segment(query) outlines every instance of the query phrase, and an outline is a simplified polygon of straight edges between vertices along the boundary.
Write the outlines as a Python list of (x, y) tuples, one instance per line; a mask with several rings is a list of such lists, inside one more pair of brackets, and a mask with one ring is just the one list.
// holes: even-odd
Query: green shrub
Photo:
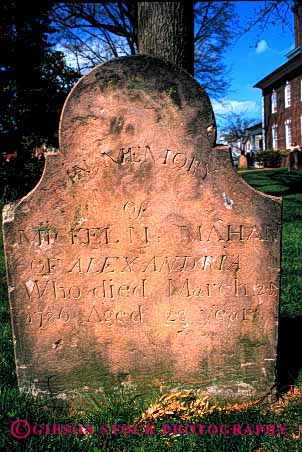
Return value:
[(266, 151), (260, 152), (256, 154), (255, 159), (258, 163), (263, 164), (264, 167), (276, 168), (280, 167), (282, 158), (280, 153), (281, 152), (272, 150), (268, 150)]

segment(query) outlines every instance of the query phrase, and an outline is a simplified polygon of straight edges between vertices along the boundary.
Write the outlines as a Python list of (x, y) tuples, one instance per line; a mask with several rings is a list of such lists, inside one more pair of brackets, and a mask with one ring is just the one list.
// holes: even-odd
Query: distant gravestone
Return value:
[(244, 169), (248, 168), (248, 162), (247, 157), (243, 154), (241, 154), (239, 158), (238, 165), (239, 168)]
[(138, 390), (156, 386), (164, 390), (171, 388), (194, 388), (230, 400), (244, 400), (265, 395), (274, 384), (275, 376), (279, 287), (281, 200), (261, 194), (246, 184), (231, 167), (227, 148), (212, 148), (215, 129), (212, 109), (207, 95), (189, 75), (157, 59), (140, 56), (121, 58), (97, 67), (79, 81), (70, 94), (64, 106), (60, 128), (60, 152), (46, 154), (46, 167), (41, 180), (34, 190), (15, 205), (6, 207), (4, 214), (4, 238), (18, 379), (20, 387), (42, 394), (52, 394), (62, 399), (93, 397), (105, 389), (127, 384)]
[(294, 171), (302, 171), (302, 152), (298, 149), (293, 149), (288, 155), (288, 170), (289, 172)]

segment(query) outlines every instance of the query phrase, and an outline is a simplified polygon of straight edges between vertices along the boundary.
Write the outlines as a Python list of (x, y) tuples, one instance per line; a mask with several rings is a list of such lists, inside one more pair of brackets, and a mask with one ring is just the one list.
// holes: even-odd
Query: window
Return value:
[(272, 113), (278, 112), (277, 111), (277, 94), (275, 90), (273, 90), (271, 97), (271, 107)]
[(272, 145), (274, 150), (277, 150), (278, 146), (278, 140), (277, 127), (278, 127), (277, 125), (273, 125), (272, 128)]
[(284, 93), (285, 97), (285, 108), (287, 108), (291, 106), (291, 86), (289, 82), (287, 80), (285, 87)]
[(292, 143), (290, 142), (292, 141), (291, 136), (291, 120), (289, 119), (285, 121), (285, 145), (286, 149), (288, 149), (290, 148)]

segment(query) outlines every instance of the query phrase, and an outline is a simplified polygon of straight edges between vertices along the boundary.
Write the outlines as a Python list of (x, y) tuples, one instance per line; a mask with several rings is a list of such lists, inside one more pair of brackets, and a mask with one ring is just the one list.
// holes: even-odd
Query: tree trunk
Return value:
[(157, 56), (171, 62), (177, 66), (183, 68), (194, 76), (194, 30), (193, 1), (189, 0), (169, 2), (138, 2), (138, 39), (139, 53), (144, 54)]

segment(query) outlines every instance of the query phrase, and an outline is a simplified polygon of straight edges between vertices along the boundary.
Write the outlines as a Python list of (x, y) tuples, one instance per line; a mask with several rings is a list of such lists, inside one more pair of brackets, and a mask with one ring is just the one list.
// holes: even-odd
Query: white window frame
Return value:
[(272, 144), (273, 150), (277, 150), (278, 148), (278, 125), (274, 124), (271, 129), (272, 133)]
[(302, 103), (302, 79), (301, 77), (300, 84), (300, 99)]
[(285, 85), (284, 91), (285, 103), (285, 108), (287, 108), (291, 106), (291, 84), (287, 81)]
[(271, 107), (272, 113), (276, 113), (277, 111), (277, 94), (275, 90), (272, 91), (271, 100)]
[(292, 123), (291, 119), (287, 119), (284, 124), (285, 124), (285, 145), (286, 149), (290, 149), (292, 144), (292, 129), (291, 125)]

